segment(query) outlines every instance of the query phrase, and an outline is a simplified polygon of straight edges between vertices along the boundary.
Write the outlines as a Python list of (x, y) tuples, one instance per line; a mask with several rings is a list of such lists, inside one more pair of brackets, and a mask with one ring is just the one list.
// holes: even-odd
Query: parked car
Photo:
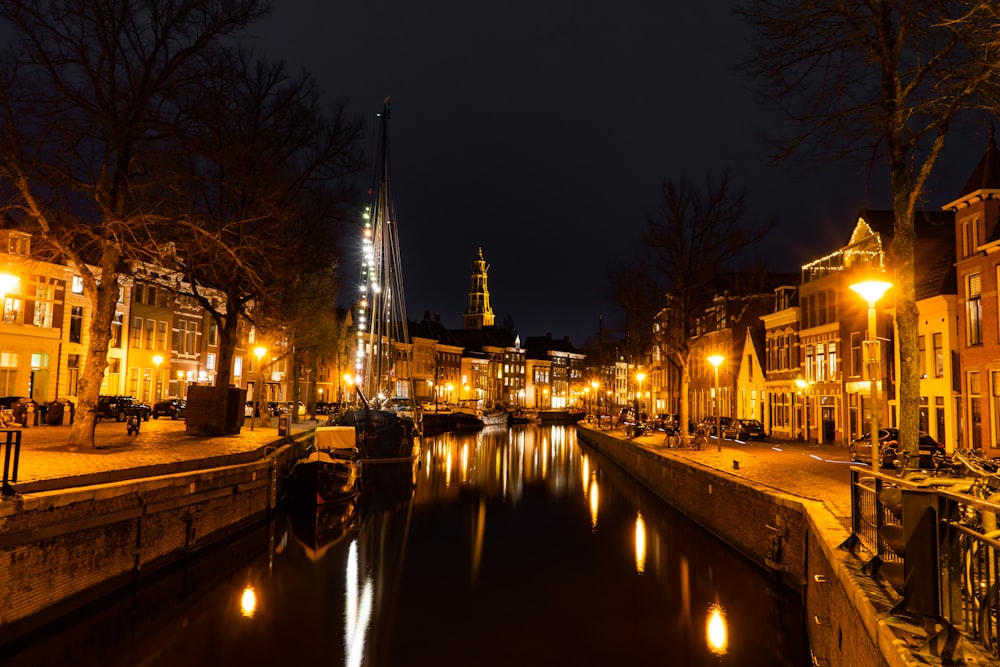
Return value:
[[(899, 434), (897, 428), (880, 428), (878, 434), (878, 457), (879, 467), (896, 467), (899, 456)], [(945, 446), (939, 443), (926, 433), (920, 433), (918, 439), (919, 468), (932, 468), (947, 456)], [(870, 432), (854, 440), (849, 445), (850, 461), (872, 463), (871, 436)]]
[(140, 416), (144, 421), (148, 421), (151, 415), (152, 408), (148, 405), (131, 396), (119, 396), (103, 395), (99, 397), (96, 412), (98, 419), (104, 418), (113, 419), (123, 423), (131, 410), (138, 410)]
[(663, 432), (669, 435), (675, 434), (679, 428), (679, 420), (676, 414), (662, 413), (655, 416), (653, 422), (653, 427), (655, 430)]
[[(708, 416), (696, 425), (695, 430), (703, 429), (707, 435), (716, 435), (716, 420), (715, 416)], [(732, 418), (725, 416), (719, 416), (719, 423), (723, 431), (732, 423)]]
[(172, 398), (159, 401), (153, 405), (152, 412), (152, 417), (155, 419), (161, 416), (169, 417), (175, 420), (179, 418), (183, 418), (186, 406), (186, 400), (177, 398)]
[(742, 440), (748, 440), (752, 439), (763, 440), (765, 436), (764, 428), (761, 422), (756, 419), (737, 419), (723, 426), (723, 437)]

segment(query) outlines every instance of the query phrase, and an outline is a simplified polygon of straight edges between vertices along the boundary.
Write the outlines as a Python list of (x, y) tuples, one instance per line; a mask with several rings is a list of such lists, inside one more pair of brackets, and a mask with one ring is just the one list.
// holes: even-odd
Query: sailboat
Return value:
[(366, 467), (371, 463), (416, 462), (419, 452), (419, 439), (412, 373), (412, 347), (408, 332), (397, 225), (389, 181), (388, 138), (389, 101), (386, 97), (381, 115), (381, 129), (379, 137), (379, 158), (371, 191), (373, 199), (365, 218), (361, 295), (355, 309), (355, 325), (357, 338), (355, 387), (357, 404), (338, 418), (338, 425), (355, 427), (357, 446)]

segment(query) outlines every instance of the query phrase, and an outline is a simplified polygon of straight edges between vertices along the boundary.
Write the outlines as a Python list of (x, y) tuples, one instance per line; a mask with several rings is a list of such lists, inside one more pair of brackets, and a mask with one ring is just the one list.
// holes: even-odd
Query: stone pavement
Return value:
[[(771, 440), (764, 442), (745, 442), (723, 439), (721, 453), (714, 438), (699, 450), (686, 448), (667, 448), (663, 432), (633, 438), (635, 444), (658, 455), (680, 458), (716, 469), (722, 474), (734, 476), (778, 491), (821, 502), (838, 522), (850, 531), (851, 522), (849, 460), (847, 448), (841, 445)], [(624, 428), (601, 431), (623, 438), (627, 437)]]
[[(16, 481), (11, 482), (14, 490), (23, 494), (174, 472), (221, 465), (257, 456), (268, 446), (279, 442), (276, 417), (269, 426), (263, 427), (256, 423), (252, 431), (248, 422), (238, 435), (215, 437), (186, 434), (184, 422), (160, 419), (143, 422), (138, 435), (128, 435), (125, 424), (110, 420), (100, 420), (95, 429), (96, 450), (71, 451), (67, 444), (71, 427), (46, 425), (15, 430), (21, 432), (21, 446)], [(290, 433), (294, 435), (316, 427), (318, 422), (309, 420), (290, 424)], [(0, 429), (0, 456), (6, 458), (5, 431)]]

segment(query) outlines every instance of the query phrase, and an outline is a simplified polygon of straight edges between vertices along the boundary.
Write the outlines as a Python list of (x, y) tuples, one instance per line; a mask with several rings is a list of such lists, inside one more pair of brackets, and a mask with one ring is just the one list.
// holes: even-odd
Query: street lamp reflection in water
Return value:
[(726, 655), (728, 648), (728, 627), (724, 611), (721, 606), (717, 604), (713, 604), (710, 608), (706, 624), (706, 639), (709, 650), (715, 655), (719, 656)]
[(635, 547), (636, 569), (639, 574), (644, 574), (646, 555), (646, 535), (645, 524), (641, 512), (638, 511), (635, 526)]

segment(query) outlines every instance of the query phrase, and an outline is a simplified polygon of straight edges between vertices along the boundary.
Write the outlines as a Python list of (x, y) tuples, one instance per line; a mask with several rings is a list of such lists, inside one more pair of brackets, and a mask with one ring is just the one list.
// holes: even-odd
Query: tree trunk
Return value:
[(96, 426), (96, 408), (106, 369), (111, 332), (119, 296), (119, 264), (121, 255), (117, 247), (108, 242), (104, 247), (101, 260), (101, 278), (99, 284), (87, 267), (79, 267), (84, 281), (85, 293), (91, 295), (93, 315), (90, 325), (86, 359), (78, 387), (78, 399), (68, 443), (72, 450), (86, 449), (95, 450), (94, 430)]
[(915, 261), (914, 257), (915, 235), (914, 213), (909, 188), (900, 183), (907, 180), (903, 174), (893, 174), (894, 187), (895, 231), (891, 249), (895, 278), (895, 297), (898, 353), (899, 357), (897, 402), (900, 448), (908, 467), (914, 469), (919, 467), (918, 448), (920, 385), (918, 354), (918, 337), (919, 315), (915, 297)]

